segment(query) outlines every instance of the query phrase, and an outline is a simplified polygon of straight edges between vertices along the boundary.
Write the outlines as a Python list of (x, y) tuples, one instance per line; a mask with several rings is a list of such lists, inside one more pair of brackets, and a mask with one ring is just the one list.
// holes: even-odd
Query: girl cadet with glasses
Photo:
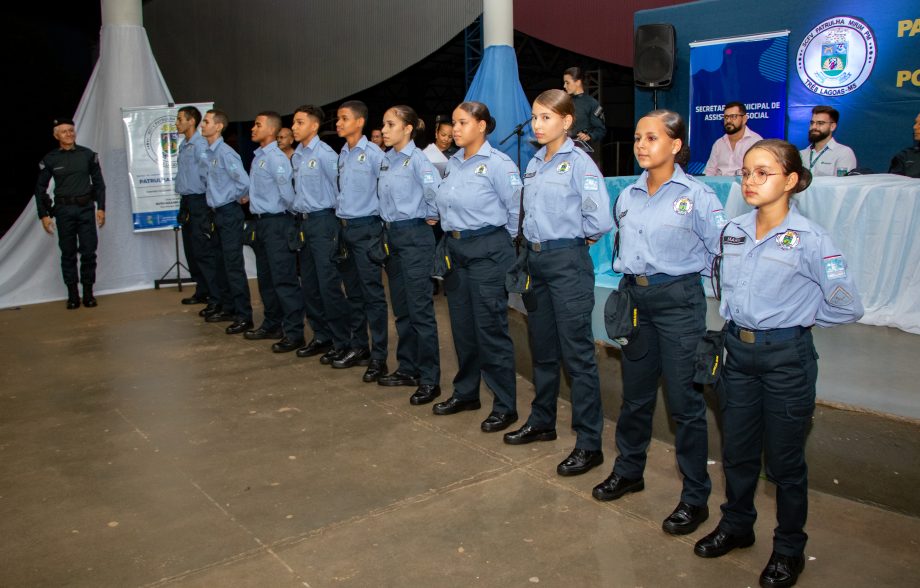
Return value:
[(727, 357), (718, 387), (723, 429), (723, 465), (726, 483), (726, 498), (718, 528), (695, 544), (695, 553), (701, 557), (718, 557), (754, 543), (754, 495), (764, 455), (767, 479), (776, 484), (777, 522), (773, 539), (773, 553), (759, 580), (762, 587), (793, 586), (804, 567), (805, 525), (807, 510), (807, 469), (804, 453), (805, 436), (815, 408), (817, 358), (810, 329), (813, 325), (828, 326), (853, 322), (863, 316), (863, 307), (841, 250), (834, 244), (826, 231), (799, 214), (790, 196), (806, 189), (812, 179), (795, 147), (783, 140), (760, 140), (747, 151), (741, 173), (743, 198), (756, 209), (728, 223), (722, 239), (720, 314), (727, 320)]

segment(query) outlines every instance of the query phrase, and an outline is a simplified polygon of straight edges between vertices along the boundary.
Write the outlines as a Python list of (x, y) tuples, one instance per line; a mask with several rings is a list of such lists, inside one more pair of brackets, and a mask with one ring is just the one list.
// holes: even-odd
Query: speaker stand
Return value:
[[(182, 292), (182, 287), (183, 283), (192, 283), (196, 282), (191, 277), (184, 279), (181, 275), (181, 269), (185, 269), (190, 275), (190, 270), (185, 265), (181, 263), (179, 255), (179, 236), (180, 226), (173, 226), (174, 233), (176, 261), (166, 271), (160, 279), (154, 281), (154, 285), (155, 289), (159, 289), (161, 285), (168, 284), (177, 284), (179, 292)], [(175, 269), (176, 274), (176, 278), (165, 278)]]

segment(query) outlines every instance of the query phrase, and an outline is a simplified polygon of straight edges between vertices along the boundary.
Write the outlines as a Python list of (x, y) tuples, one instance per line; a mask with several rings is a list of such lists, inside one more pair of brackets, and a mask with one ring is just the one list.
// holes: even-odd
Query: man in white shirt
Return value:
[(800, 151), (803, 162), (809, 169), (813, 176), (844, 176), (857, 167), (857, 160), (851, 148), (836, 142), (833, 138), (833, 133), (836, 129), (839, 119), (839, 113), (834, 107), (820, 105), (813, 107), (808, 136), (811, 145)]
[(723, 124), (726, 134), (719, 138), (713, 145), (710, 157), (704, 169), (704, 175), (711, 176), (727, 176), (738, 175), (743, 165), (743, 156), (749, 148), (763, 137), (746, 126), (748, 118), (745, 106), (739, 102), (730, 102), (725, 105), (723, 112)]

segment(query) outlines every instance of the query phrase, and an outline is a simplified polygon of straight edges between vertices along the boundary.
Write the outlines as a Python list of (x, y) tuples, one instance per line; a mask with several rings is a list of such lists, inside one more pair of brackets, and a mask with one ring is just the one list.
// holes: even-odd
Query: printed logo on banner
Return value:
[(876, 38), (870, 27), (863, 21), (857, 18), (848, 16), (837, 16), (823, 21), (811, 30), (804, 38), (799, 48), (797, 58), (797, 70), (802, 83), (813, 93), (824, 96), (841, 96), (855, 91), (867, 80), (873, 69), (876, 59)]
[(149, 123), (145, 130), (144, 143), (147, 153), (152, 161), (158, 162), (164, 159), (171, 160), (178, 155), (179, 135), (175, 122), (175, 115), (165, 115), (157, 118)]

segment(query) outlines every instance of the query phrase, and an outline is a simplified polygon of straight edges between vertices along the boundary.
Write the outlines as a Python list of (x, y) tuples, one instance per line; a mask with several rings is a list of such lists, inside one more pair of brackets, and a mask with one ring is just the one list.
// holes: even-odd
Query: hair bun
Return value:
[(799, 175), (799, 180), (794, 190), (795, 193), (800, 193), (807, 189), (810, 185), (812, 181), (813, 176), (810, 170), (803, 167), (802, 171)]

